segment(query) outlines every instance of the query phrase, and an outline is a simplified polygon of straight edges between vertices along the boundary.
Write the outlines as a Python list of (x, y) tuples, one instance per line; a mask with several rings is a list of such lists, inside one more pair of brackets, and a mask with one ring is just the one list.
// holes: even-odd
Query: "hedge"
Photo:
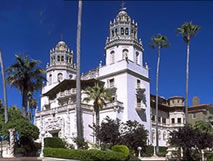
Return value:
[(124, 154), (126, 154), (124, 155), (128, 157), (129, 153), (129, 148), (125, 145), (115, 145), (113, 146), (112, 147), (112, 151), (116, 152), (120, 152)]
[(51, 157), (67, 159), (71, 159), (85, 161), (125, 161), (127, 158), (123, 153), (110, 151), (92, 150), (73, 150), (58, 148), (44, 148), (44, 156), (47, 157)]
[(207, 161), (213, 161), (213, 153), (205, 153), (205, 157), (207, 158)]
[(48, 137), (44, 139), (44, 147), (57, 148), (65, 148), (65, 142), (61, 139), (57, 137)]

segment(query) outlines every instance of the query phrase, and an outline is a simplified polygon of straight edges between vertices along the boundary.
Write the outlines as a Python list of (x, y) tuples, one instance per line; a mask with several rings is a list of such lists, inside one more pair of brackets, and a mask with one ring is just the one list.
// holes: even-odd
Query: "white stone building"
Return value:
[[(100, 112), (100, 121), (104, 119), (107, 116), (113, 119), (119, 118), (123, 122), (129, 120), (135, 120), (144, 125), (145, 129), (149, 131), (149, 144), (155, 144), (154, 138), (155, 122), (150, 118), (154, 116), (155, 111), (154, 108), (150, 108), (150, 83), (148, 66), (143, 64), (143, 50), (142, 41), (138, 37), (138, 25), (128, 15), (126, 11), (121, 10), (116, 17), (110, 24), (110, 34), (106, 41), (105, 48), (105, 65), (103, 65), (101, 61), (97, 68), (90, 71), (82, 76), (82, 101), (84, 96), (84, 89), (88, 86), (93, 86), (96, 81), (103, 82), (106, 88), (112, 88), (114, 92), (113, 96), (114, 98), (112, 103), (108, 103)], [(47, 84), (42, 88), (41, 105), (41, 111), (35, 113), (35, 125), (37, 125), (40, 130), (45, 132), (45, 137), (59, 136), (67, 141), (67, 142), (72, 143), (72, 138), (77, 136), (76, 117), (76, 89), (75, 85), (76, 71), (76, 67), (73, 61), (73, 53), (63, 41), (60, 41), (54, 49), (50, 50), (50, 63), (46, 68), (46, 72)], [(160, 119), (162, 119), (159, 130), (163, 137), (159, 141), (159, 146), (165, 146), (168, 138), (168, 131), (177, 127), (170, 123), (172, 119), (180, 116), (183, 120), (183, 112), (174, 112), (165, 111), (166, 108), (163, 109), (159, 108)], [(89, 142), (94, 143), (95, 139), (92, 135), (92, 130), (88, 125), (92, 125), (95, 120), (95, 116), (92, 102), (88, 103), (82, 102), (82, 113), (84, 137)], [(168, 107), (168, 102), (164, 105)]]

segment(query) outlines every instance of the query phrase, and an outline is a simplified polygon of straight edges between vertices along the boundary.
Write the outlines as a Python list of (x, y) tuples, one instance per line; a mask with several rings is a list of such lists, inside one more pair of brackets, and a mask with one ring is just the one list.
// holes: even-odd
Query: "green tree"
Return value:
[(155, 101), (156, 105), (156, 153), (160, 152), (159, 151), (159, 147), (158, 134), (158, 89), (159, 91), (158, 87), (159, 73), (160, 57), (160, 53), (162, 48), (167, 48), (171, 45), (168, 43), (168, 39), (167, 37), (160, 34), (158, 34), (155, 38), (154, 36), (151, 38), (152, 42), (149, 46), (154, 49), (155, 48), (157, 48), (158, 54), (157, 64), (156, 77), (156, 103)]
[(1, 67), (2, 77), (3, 87), (4, 101), (4, 107), (5, 119), (5, 123), (9, 122), (8, 121), (8, 111), (7, 96), (6, 84), (5, 75), (4, 65), (3, 61), (1, 49), (0, 50), (0, 61)]
[(120, 134), (121, 136), (120, 128), (121, 124), (119, 119), (115, 120), (112, 119), (107, 116), (103, 121), (102, 121), (100, 126), (96, 126), (94, 123), (93, 126), (89, 126), (94, 130), (94, 132), (96, 135), (98, 131), (99, 132), (97, 136), (101, 143), (102, 144), (106, 145), (106, 144), (110, 146), (110, 147), (112, 146), (120, 143)]
[[(104, 85), (100, 85), (99, 83), (96, 83), (95, 86), (86, 88), (85, 92), (86, 96), (83, 101), (90, 102), (88, 101), (93, 101), (93, 107), (96, 114), (96, 126), (99, 126), (100, 118), (99, 120), (100, 115), (99, 117), (99, 112), (103, 107), (104, 106), (106, 105), (106, 101), (111, 101), (112, 97), (111, 96), (111, 90), (109, 89), (104, 88)], [(96, 143), (98, 143), (98, 138), (96, 138)], [(98, 132), (97, 130), (97, 134), (98, 136)]]
[(200, 30), (200, 26), (192, 24), (192, 22), (186, 22), (179, 28), (177, 28), (177, 33), (181, 34), (183, 37), (184, 42), (186, 42), (187, 46), (187, 53), (186, 70), (186, 77), (185, 94), (185, 110), (186, 122), (186, 126), (188, 123), (188, 89), (189, 73), (189, 57), (190, 51), (189, 53), (190, 45), (190, 41), (192, 37), (196, 35), (197, 31)]
[(195, 129), (190, 126), (186, 126), (182, 128), (181, 129), (180, 127), (178, 131), (175, 131), (175, 130), (170, 133), (170, 137), (171, 136), (169, 141), (171, 146), (181, 147), (183, 150), (183, 160), (189, 161), (196, 161), (201, 159), (201, 151), (202, 149), (211, 148), (213, 145), (213, 135), (208, 133), (208, 131), (206, 131), (204, 132), (197, 129)]
[(28, 95), (27, 97), (28, 92), (32, 92), (41, 89), (43, 85), (43, 82), (46, 80), (43, 74), (45, 73), (43, 69), (41, 67), (37, 67), (37, 66), (39, 63), (39, 61), (37, 60), (30, 60), (28, 57), (24, 56), (26, 57), (17, 56), (16, 54), (16, 63), (10, 66), (9, 66), (7, 70), (8, 74), (7, 80), (11, 87), (13, 86), (17, 88), (20, 91), (22, 95), (22, 115), (25, 117), (27, 117), (27, 105)]
[(76, 117), (77, 131), (77, 137), (81, 140), (83, 140), (83, 126), (82, 117), (81, 100), (81, 84), (80, 65), (80, 48), (81, 42), (80, 44), (81, 38), (81, 31), (82, 7), (82, 0), (79, 0), (78, 11), (78, 16), (77, 33), (77, 40), (76, 44), (77, 58), (77, 67), (76, 84), (77, 91), (76, 96)]
[(146, 148), (148, 135), (148, 131), (144, 129), (144, 126), (139, 123), (140, 122), (128, 120), (127, 122), (122, 124), (121, 127), (121, 133), (120, 144), (125, 145), (127, 145), (130, 149), (132, 153), (138, 151), (137, 149), (138, 147), (142, 147), (142, 152), (144, 152)]

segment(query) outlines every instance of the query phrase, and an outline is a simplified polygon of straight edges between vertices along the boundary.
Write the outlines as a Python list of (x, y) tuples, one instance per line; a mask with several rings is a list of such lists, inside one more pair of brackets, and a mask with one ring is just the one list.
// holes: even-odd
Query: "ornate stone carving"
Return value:
[(13, 128), (11, 129), (9, 129), (10, 140), (9, 153), (9, 157), (12, 158), (14, 157), (14, 153), (15, 143), (15, 129)]

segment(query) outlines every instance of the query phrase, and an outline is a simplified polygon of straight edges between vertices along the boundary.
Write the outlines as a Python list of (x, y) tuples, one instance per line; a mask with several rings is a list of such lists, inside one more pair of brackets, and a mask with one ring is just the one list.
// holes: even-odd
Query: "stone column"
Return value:
[(41, 150), (40, 157), (43, 157), (44, 143), (44, 141), (45, 131), (41, 131)]
[(9, 150), (9, 156), (7, 157), (11, 158), (14, 158), (14, 154), (15, 142), (15, 130), (16, 129), (12, 128), (8, 130), (9, 132), (10, 139)]

